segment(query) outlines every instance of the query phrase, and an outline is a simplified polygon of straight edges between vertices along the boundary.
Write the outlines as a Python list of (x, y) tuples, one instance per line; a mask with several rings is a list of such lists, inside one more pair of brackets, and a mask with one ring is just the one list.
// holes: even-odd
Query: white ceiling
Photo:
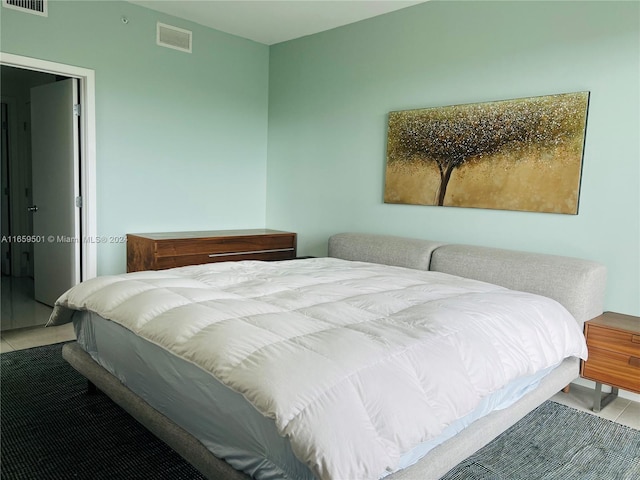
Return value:
[(320, 0), (229, 0), (225, 1), (211, 0), (131, 0), (132, 3), (181, 18), (228, 33), (269, 45), (324, 31), (427, 1), (388, 0), (384, 1), (374, 0)]

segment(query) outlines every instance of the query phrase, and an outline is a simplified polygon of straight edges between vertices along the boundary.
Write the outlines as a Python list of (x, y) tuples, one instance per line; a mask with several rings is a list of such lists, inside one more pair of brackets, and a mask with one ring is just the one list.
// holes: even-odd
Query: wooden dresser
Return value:
[[(585, 323), (585, 334), (589, 355), (588, 361), (581, 363), (581, 377), (596, 381), (596, 387), (593, 411), (598, 411), (617, 396), (619, 387), (640, 394), (640, 317), (611, 312), (607, 312)], [(612, 394), (602, 399), (601, 394), (602, 383), (612, 386)]]
[(248, 260), (284, 260), (296, 258), (296, 233), (265, 229), (250, 229), (248, 230), (234, 230), (145, 233), (127, 234), (127, 272), (147, 270), (156, 270), (214, 262)]

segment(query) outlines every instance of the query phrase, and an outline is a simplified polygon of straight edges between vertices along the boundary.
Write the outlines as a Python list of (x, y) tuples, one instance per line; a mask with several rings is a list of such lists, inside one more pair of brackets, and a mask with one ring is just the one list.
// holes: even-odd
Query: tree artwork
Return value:
[(389, 113), (385, 202), (461, 206), (569, 213), (577, 213), (577, 205), (588, 100), (588, 92), (573, 93), (478, 104), (472, 104), (393, 112)]

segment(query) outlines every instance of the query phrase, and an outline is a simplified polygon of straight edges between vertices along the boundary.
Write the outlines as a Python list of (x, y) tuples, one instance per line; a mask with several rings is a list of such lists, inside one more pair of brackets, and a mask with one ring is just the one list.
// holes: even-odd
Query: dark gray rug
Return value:
[(554, 480), (640, 480), (640, 431), (616, 423), (551, 401), (547, 401), (493, 441), (450, 471), (440, 480), (531, 480), (535, 479)]
[(115, 480), (119, 479), (196, 480), (205, 478), (169, 447), (154, 436), (104, 394), (87, 394), (87, 381), (60, 356), (63, 343), (19, 351), (0, 354), (0, 443), (1, 461), (0, 478), (25, 480), (78, 479)]
[[(1, 464), (0, 479), (107, 479), (202, 480), (202, 476), (171, 449), (156, 438), (103, 394), (86, 394), (86, 380), (61, 358), (61, 344), (1, 354), (0, 394)], [(553, 402), (548, 401), (494, 441), (448, 473), (442, 480), (635, 480), (640, 479), (640, 431), (623, 426)]]

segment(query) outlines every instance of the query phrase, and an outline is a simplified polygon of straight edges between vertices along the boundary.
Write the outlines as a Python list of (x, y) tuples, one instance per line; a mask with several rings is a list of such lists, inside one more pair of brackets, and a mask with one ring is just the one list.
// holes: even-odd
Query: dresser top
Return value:
[(153, 240), (168, 240), (187, 239), (204, 238), (223, 237), (246, 236), (266, 235), (285, 234), (293, 234), (290, 232), (267, 229), (242, 229), (240, 230), (222, 230), (200, 231), (172, 232), (135, 233), (127, 234), (135, 236), (147, 238)]

